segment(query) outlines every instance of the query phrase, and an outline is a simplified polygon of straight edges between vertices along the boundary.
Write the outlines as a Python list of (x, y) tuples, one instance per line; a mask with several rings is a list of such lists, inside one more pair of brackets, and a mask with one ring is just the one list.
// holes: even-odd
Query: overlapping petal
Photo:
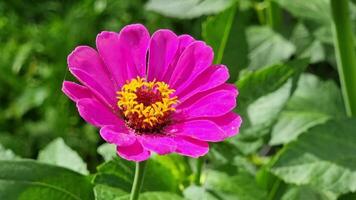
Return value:
[[(204, 156), (209, 150), (208, 142), (220, 142), (238, 133), (242, 120), (240, 116), (232, 112), (236, 105), (236, 99), (238, 92), (235, 86), (226, 83), (229, 77), (228, 69), (223, 65), (212, 65), (214, 54), (212, 48), (203, 42), (199, 41), (188, 35), (178, 35), (167, 29), (158, 30), (150, 37), (149, 32), (142, 24), (132, 24), (124, 27), (119, 33), (104, 31), (98, 34), (96, 41), (97, 51), (90, 47), (84, 46), (77, 47), (68, 57), (68, 67), (73, 74), (82, 84), (67, 81), (63, 83), (62, 90), (68, 97), (76, 103), (80, 116), (89, 123), (100, 128), (100, 135), (107, 142), (117, 145), (117, 154), (124, 159), (139, 162), (148, 159), (153, 152), (162, 155), (176, 152), (181, 155), (193, 157)], [(117, 92), (121, 90), (122, 86), (138, 76), (151, 81), (162, 81), (168, 84), (170, 88), (175, 90), (174, 95), (178, 97), (179, 103), (173, 107), (177, 110), (170, 114), (166, 124), (156, 133), (146, 133), (139, 129), (133, 128), (123, 116), (124, 110), (120, 110), (117, 104)]]

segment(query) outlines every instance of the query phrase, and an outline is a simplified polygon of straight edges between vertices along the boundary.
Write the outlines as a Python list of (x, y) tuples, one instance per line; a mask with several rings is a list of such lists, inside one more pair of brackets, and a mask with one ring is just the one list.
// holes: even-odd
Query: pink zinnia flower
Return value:
[(177, 36), (170, 30), (158, 30), (150, 37), (149, 33), (143, 25), (134, 24), (124, 27), (119, 33), (103, 31), (97, 36), (96, 43), (97, 51), (89, 46), (78, 46), (68, 57), (68, 64), (70, 72), (79, 80), (81, 84), (64, 81), (62, 90), (69, 98), (75, 102), (81, 117), (89, 123), (100, 128), (100, 134), (105, 141), (116, 145), (118, 155), (125, 159), (135, 161), (142, 161), (148, 159), (153, 151), (161, 155), (175, 152), (182, 155), (193, 157), (198, 157), (206, 154), (209, 149), (208, 142), (219, 142), (238, 133), (242, 118), (232, 112), (236, 105), (237, 90), (233, 85), (225, 83), (229, 76), (228, 69), (222, 65), (212, 65), (213, 57), (212, 48), (188, 35)]

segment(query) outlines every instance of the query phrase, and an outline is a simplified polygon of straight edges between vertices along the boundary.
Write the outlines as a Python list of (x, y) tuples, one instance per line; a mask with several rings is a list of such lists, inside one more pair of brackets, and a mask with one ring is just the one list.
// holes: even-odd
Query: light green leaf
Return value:
[(217, 199), (236, 200), (257, 200), (261, 199), (262, 200), (266, 199), (267, 192), (260, 188), (256, 183), (254, 177), (249, 174), (243, 172), (236, 174), (238, 175), (230, 176), (227, 174), (221, 172), (215, 171), (207, 171), (207, 178), (205, 186), (208, 191), (212, 191), (213, 195), (220, 197)]
[(248, 56), (250, 61), (248, 68), (251, 69), (256, 69), (274, 64), (279, 63), (286, 60), (292, 56), (295, 51), (295, 48), (293, 44), (285, 39), (280, 35), (268, 27), (259, 27), (251, 27), (247, 29), (247, 40), (249, 47), (249, 52)]
[(116, 146), (113, 144), (106, 143), (101, 145), (100, 145), (97, 150), (98, 153), (103, 157), (105, 161), (108, 161), (116, 157), (117, 155), (116, 150)]
[(299, 17), (305, 19), (311, 20), (318, 23), (323, 24), (330, 24), (331, 20), (331, 16), (329, 0), (311, 0), (313, 1), (305, 0), (297, 0), (299, 1), (291, 0), (273, 0), (280, 4), (280, 6), (292, 13), (294, 16)]
[(15, 155), (16, 154), (12, 151), (8, 149), (5, 149), (0, 143), (0, 160), (11, 160), (18, 159), (19, 157)]
[(122, 196), (126, 196), (128, 193), (118, 188), (111, 187), (106, 185), (103, 185), (99, 184), (94, 187), (94, 190), (95, 200), (112, 200), (117, 199), (117, 198)]
[(214, 63), (218, 64), (221, 63), (225, 50), (226, 45), (230, 34), (232, 24), (233, 24), (234, 19), (236, 10), (236, 6), (232, 6), (232, 7), (217, 15), (208, 17), (206, 21), (202, 24), (202, 35), (205, 41), (210, 45), (211, 45), (215, 53), (215, 59)]
[(316, 190), (310, 187), (305, 186), (302, 186), (298, 187), (292, 187), (287, 190), (283, 195), (281, 198), (281, 200), (334, 200), (335, 198), (324, 193)]
[(342, 194), (356, 191), (356, 140), (356, 119), (348, 119), (332, 120), (322, 125), (316, 126), (300, 136), (298, 140), (286, 146), (279, 157), (272, 167), (271, 172), (285, 181), (286, 183), (300, 185), (309, 185), (321, 191), (329, 193), (336, 197)]
[(40, 152), (38, 156), (38, 160), (45, 163), (56, 165), (70, 169), (78, 172), (85, 175), (89, 174), (88, 169), (87, 171), (87, 166), (80, 156), (73, 150), (65, 144), (62, 138), (58, 138), (54, 140), (49, 144), (42, 150)]
[(326, 53), (322, 44), (321, 41), (317, 40), (309, 31), (303, 23), (298, 23), (295, 27), (292, 33), (291, 39), (290, 39), (292, 43), (296, 46), (296, 53), (298, 57), (303, 58), (310, 58), (310, 62), (313, 63), (321, 62), (321, 61), (325, 60)]
[(15, 161), (0, 161), (0, 199), (13, 200), (36, 200), (46, 198), (44, 199), (67, 200), (89, 200), (94, 199), (92, 192), (92, 186), (87, 178), (75, 172), (63, 168), (40, 163), (29, 160), (17, 160)]
[(272, 136), (269, 144), (275, 145), (288, 143), (298, 137), (303, 132), (312, 127), (325, 122), (330, 119), (335, 118), (340, 118), (345, 117), (344, 106), (343, 106), (341, 94), (339, 89), (334, 82), (330, 81), (321, 82), (316, 76), (309, 74), (305, 74), (300, 77), (297, 89), (287, 104), (286, 108), (282, 113), (272, 131)]
[[(164, 192), (148, 192), (140, 194), (139, 199), (140, 200), (184, 200), (184, 199), (176, 194), (172, 193)], [(127, 195), (122, 197), (116, 198), (114, 199), (116, 200), (128, 200), (130, 199), (130, 195)]]
[(166, 16), (171, 17), (183, 19), (192, 18), (198, 17), (203, 15), (216, 14), (228, 8), (234, 4), (237, 0), (149, 0), (146, 5), (147, 10), (156, 12)]
[(204, 199), (205, 200), (219, 200), (219, 198), (215, 196), (205, 189), (205, 188), (194, 185), (192, 185), (184, 190), (183, 194), (184, 194), (185, 199), (190, 200)]

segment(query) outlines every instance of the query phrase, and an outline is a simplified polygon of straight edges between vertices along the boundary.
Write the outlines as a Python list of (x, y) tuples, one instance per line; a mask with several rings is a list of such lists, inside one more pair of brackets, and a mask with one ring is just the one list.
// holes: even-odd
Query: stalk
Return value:
[(337, 62), (339, 75), (346, 109), (348, 116), (356, 116), (356, 57), (353, 36), (349, 11), (349, 0), (331, 0), (331, 6), (333, 22), (333, 30), (335, 46)]
[(195, 184), (199, 186), (200, 184), (201, 186), (201, 181), (200, 183), (201, 178), (201, 174), (203, 170), (205, 158), (203, 157), (201, 157), (197, 159), (196, 168), (196, 173), (194, 181)]
[(137, 200), (139, 196), (140, 191), (143, 183), (145, 171), (145, 169), (147, 161), (143, 161), (141, 162), (136, 162), (136, 166), (135, 173), (134, 181), (132, 187), (130, 196), (130, 200)]
[(268, 4), (267, 11), (268, 18), (268, 23), (271, 28), (277, 32), (280, 31), (281, 26), (282, 22), (282, 11), (280, 7), (277, 3), (272, 0), (267, 0)]

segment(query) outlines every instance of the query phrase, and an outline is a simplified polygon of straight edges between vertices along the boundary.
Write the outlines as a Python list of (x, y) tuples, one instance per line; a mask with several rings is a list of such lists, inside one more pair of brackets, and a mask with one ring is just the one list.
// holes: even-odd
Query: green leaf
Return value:
[(292, 56), (295, 51), (295, 48), (293, 44), (285, 39), (280, 35), (268, 27), (259, 27), (255, 26), (257, 27), (252, 27), (248, 28), (246, 33), (247, 37), (247, 41), (249, 46), (249, 52), (248, 57), (250, 61), (248, 68), (251, 69), (256, 69), (274, 64), (279, 63), (286, 60)]
[(301, 73), (306, 67), (308, 63), (308, 59), (303, 59), (299, 60), (295, 60), (284, 64), (278, 64), (267, 67), (251, 72), (247, 72), (240, 77), (236, 84), (239, 91), (239, 95), (238, 99), (239, 103), (237, 110), (238, 112), (243, 113), (247, 110), (248, 105), (255, 101), (259, 98), (268, 94), (276, 90), (286, 83), (288, 79)]
[(219, 200), (219, 197), (214, 196), (214, 194), (213, 194), (205, 189), (205, 188), (194, 185), (192, 185), (184, 190), (183, 194), (184, 194), (185, 199), (190, 200), (204, 199), (205, 200)]
[(326, 54), (326, 53), (323, 46), (321, 41), (314, 37), (303, 23), (298, 23), (295, 27), (292, 33), (292, 35), (290, 39), (296, 47), (296, 53), (299, 58), (310, 58), (310, 62), (313, 63), (321, 62), (321, 61), (325, 60)]
[[(184, 200), (184, 199), (176, 194), (172, 193), (164, 192), (147, 192), (140, 194), (140, 195), (138, 199), (141, 200)], [(130, 195), (127, 195), (122, 197), (116, 198), (114, 199), (116, 200), (128, 200), (130, 199)]]
[(305, 186), (301, 186), (299, 187), (293, 187), (289, 188), (281, 198), (281, 200), (333, 200), (334, 198), (329, 196), (326, 194), (320, 191), (318, 191), (310, 187)]
[(99, 185), (101, 184), (94, 186), (94, 190), (95, 200), (112, 200), (117, 199), (117, 198), (122, 196), (126, 196), (128, 193), (118, 188), (111, 187), (106, 185)]
[(311, 1), (307, 0), (297, 0), (299, 1), (291, 0), (273, 0), (280, 4), (280, 6), (292, 13), (294, 16), (299, 17), (305, 19), (311, 20), (318, 23), (323, 24), (330, 24), (331, 20), (331, 16), (329, 0), (315, 0)]
[(100, 145), (97, 150), (98, 153), (103, 157), (105, 161), (108, 161), (116, 157), (117, 155), (116, 150), (116, 146), (113, 144), (106, 143), (101, 145)]
[(297, 89), (287, 104), (285, 110), (283, 110), (276, 124), (273, 129), (270, 144), (275, 145), (288, 143), (296, 138), (308, 129), (312, 127), (325, 122), (330, 119), (337, 118), (341, 118), (345, 117), (345, 113), (340, 90), (333, 81), (320, 81), (316, 76), (309, 74), (305, 74), (300, 77)]
[(20, 158), (12, 151), (7, 149), (6, 149), (0, 144), (0, 160), (12, 160)]
[(202, 24), (202, 35), (205, 41), (210, 45), (211, 45), (215, 53), (215, 59), (214, 63), (217, 64), (221, 63), (224, 53), (225, 49), (230, 33), (231, 27), (233, 23), (235, 15), (236, 10), (236, 6), (232, 6), (232, 7), (217, 15), (208, 17), (206, 21)]
[[(136, 163), (117, 158), (109, 161), (103, 164), (98, 167), (98, 172), (95, 176), (93, 180), (95, 184), (103, 184), (122, 189), (123, 191), (130, 192), (134, 176), (135, 164)], [(142, 191), (170, 191), (175, 192), (178, 190), (178, 186), (179, 182), (177, 181), (178, 177), (175, 176), (176, 171), (170, 169), (174, 164), (169, 165), (162, 161), (158, 161), (152, 158), (148, 162), (145, 174), (145, 180), (143, 184)], [(176, 167), (181, 166), (176, 163)]]
[(271, 172), (282, 179), (287, 183), (299, 185), (309, 185), (321, 191), (329, 193), (336, 197), (342, 194), (356, 191), (356, 140), (356, 119), (352, 118), (351, 119), (331, 120), (324, 124), (315, 127), (300, 136), (298, 140), (287, 145), (273, 166)]
[(63, 168), (40, 163), (30, 160), (17, 160), (15, 161), (0, 161), (0, 199), (13, 200), (36, 200), (45, 198), (45, 199), (68, 200), (87, 200), (94, 199), (92, 192), (92, 186), (87, 178), (75, 172)]
[(224, 173), (216, 171), (207, 171), (207, 178), (205, 186), (209, 192), (210, 190), (214, 195), (220, 197), (217, 199), (238, 200), (257, 200), (261, 199), (262, 200), (266, 199), (267, 193), (256, 184), (254, 177), (249, 174), (243, 172), (233, 176), (230, 176)]
[(88, 169), (87, 171), (87, 166), (80, 156), (73, 150), (65, 144), (62, 138), (58, 138), (54, 140), (49, 144), (42, 150), (40, 152), (38, 156), (38, 161), (63, 167), (73, 170), (85, 175), (89, 174)]
[(183, 19), (193, 18), (198, 17), (203, 15), (216, 14), (228, 8), (234, 4), (237, 0), (178, 0), (180, 1), (174, 0), (149, 0), (146, 5), (147, 10), (156, 12), (166, 16), (171, 17)]

